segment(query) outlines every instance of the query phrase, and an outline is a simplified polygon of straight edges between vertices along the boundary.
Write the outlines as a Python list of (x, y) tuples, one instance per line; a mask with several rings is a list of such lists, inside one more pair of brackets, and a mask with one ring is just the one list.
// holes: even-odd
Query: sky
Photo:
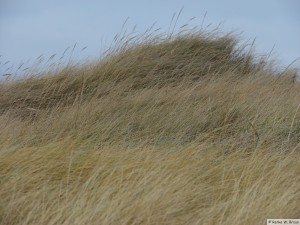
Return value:
[[(42, 54), (46, 59), (54, 54), (61, 55), (70, 46), (69, 50), (77, 43), (72, 57), (77, 60), (96, 59), (107, 49), (116, 34), (120, 32), (127, 18), (126, 28), (131, 29), (136, 25), (138, 33), (144, 31), (156, 22), (155, 26), (163, 31), (167, 31), (170, 25), (173, 14), (178, 12), (183, 8), (177, 23), (177, 27), (186, 23), (192, 18), (197, 17), (188, 23), (192, 26), (215, 27), (220, 26), (220, 30), (225, 33), (233, 31), (246, 42), (255, 39), (256, 53), (261, 54), (268, 54), (271, 50), (278, 61), (280, 67), (285, 68), (300, 56), (300, 0), (254, 0), (250, 1), (242, 0), (211, 0), (207, 1), (201, 0), (166, 0), (162, 1), (156, 0), (134, 0), (120, 1), (112, 0), (108, 1), (94, 0), (0, 0), (0, 73), (10, 73), (14, 71), (23, 63), (29, 64)], [(300, 59), (291, 66), (300, 68)]]

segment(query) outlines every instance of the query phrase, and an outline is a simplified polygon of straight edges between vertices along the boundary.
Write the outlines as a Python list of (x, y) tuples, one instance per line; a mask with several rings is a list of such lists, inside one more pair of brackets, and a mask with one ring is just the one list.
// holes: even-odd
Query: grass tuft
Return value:
[[(259, 58), (244, 46), (231, 34), (222, 36), (196, 31), (169, 35), (147, 32), (139, 36), (125, 35), (115, 37), (114, 44), (98, 62), (77, 66), (68, 64), (65, 68), (36, 76), (2, 82), (0, 88), (0, 224), (202, 224), (265, 224), (267, 218), (299, 218), (300, 184), (299, 174), (300, 118), (299, 106), (300, 86), (295, 81), (292, 69), (279, 75), (266, 59)], [(47, 60), (53, 60), (55, 54)]]

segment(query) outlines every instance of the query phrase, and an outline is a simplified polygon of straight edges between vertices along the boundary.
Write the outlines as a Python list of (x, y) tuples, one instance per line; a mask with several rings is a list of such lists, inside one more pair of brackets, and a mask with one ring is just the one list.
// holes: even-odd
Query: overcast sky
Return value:
[[(61, 55), (68, 46), (72, 46), (77, 42), (77, 49), (74, 54), (76, 58), (85, 57), (95, 58), (99, 57), (101, 50), (105, 49), (111, 42), (115, 34), (120, 32), (123, 22), (128, 18), (127, 28), (131, 28), (137, 24), (137, 30), (142, 32), (156, 22), (158, 27), (167, 30), (170, 24), (173, 13), (178, 12), (184, 7), (178, 22), (178, 26), (185, 24), (192, 16), (197, 18), (190, 23), (200, 26), (206, 11), (204, 26), (211, 24), (215, 26), (221, 23), (221, 27), (224, 32), (233, 30), (238, 33), (243, 31), (242, 37), (247, 40), (256, 38), (256, 50), (260, 53), (269, 53), (275, 44), (275, 50), (282, 67), (286, 66), (300, 56), (300, 0), (254, 0), (250, 1), (234, 0), (211, 0), (207, 1), (201, 0), (148, 0), (106, 1), (94, 0), (0, 0), (0, 51), (2, 66), (5, 61), (10, 61), (4, 67), (12, 66), (17, 67), (21, 62), (25, 62), (30, 59), (32, 60), (42, 54), (48, 57), (56, 53)], [(84, 46), (88, 46), (83, 52), (79, 52)], [(300, 61), (294, 65), (299, 67)]]

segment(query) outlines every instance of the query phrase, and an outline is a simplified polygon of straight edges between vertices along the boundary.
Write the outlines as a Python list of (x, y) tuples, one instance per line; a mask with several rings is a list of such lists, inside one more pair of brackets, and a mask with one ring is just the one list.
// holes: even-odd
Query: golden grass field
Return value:
[(194, 32), (167, 38), (151, 37), (147, 39), (142, 37), (124, 40), (119, 37), (115, 45), (99, 62), (80, 66), (69, 66), (57, 72), (45, 72), (43, 76), (34, 76), (2, 82), (0, 86), (0, 225), (47, 224), (51, 225), (136, 224), (190, 224), (231, 225), (266, 224), (268, 218), (300, 218), (300, 85), (294, 79), (295, 74), (290, 70), (277, 74), (269, 62), (257, 58), (253, 52), (247, 52), (232, 35), (221, 36)]

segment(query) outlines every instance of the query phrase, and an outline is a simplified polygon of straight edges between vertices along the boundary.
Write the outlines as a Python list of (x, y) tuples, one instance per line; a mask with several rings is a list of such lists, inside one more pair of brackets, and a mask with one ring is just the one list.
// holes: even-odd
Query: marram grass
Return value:
[(256, 59), (252, 52), (246, 54), (231, 35), (219, 37), (197, 33), (191, 33), (170, 38), (134, 39), (117, 44), (98, 63), (76, 67), (67, 67), (60, 72), (0, 83), (0, 224), (171, 224), (202, 224), (223, 225), (266, 224), (267, 218), (300, 218), (300, 111), (300, 86), (294, 80), (292, 72), (286, 71), (278, 76), (271, 66), (262, 59)]

